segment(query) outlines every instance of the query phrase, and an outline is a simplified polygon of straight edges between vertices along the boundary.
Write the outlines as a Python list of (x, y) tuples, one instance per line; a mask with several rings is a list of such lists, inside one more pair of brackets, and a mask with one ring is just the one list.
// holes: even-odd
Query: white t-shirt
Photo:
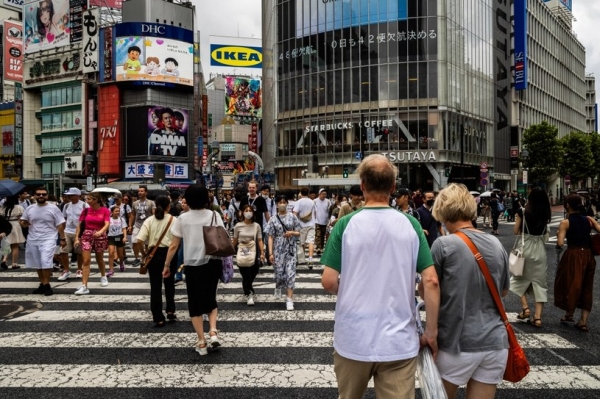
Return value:
[(51, 242), (56, 241), (57, 235), (57, 227), (66, 222), (60, 210), (56, 205), (48, 204), (40, 207), (38, 204), (33, 204), (28, 206), (21, 218), (21, 219), (29, 222), (30, 224), (29, 228), (28, 241), (40, 243), (41, 242)]
[(332, 205), (328, 199), (321, 200), (317, 197), (314, 201), (315, 207), (315, 223), (322, 225), (327, 225), (329, 217), (328, 213), (329, 207)]
[(75, 234), (79, 220), (80, 216), (84, 209), (89, 207), (89, 205), (81, 200), (74, 204), (70, 202), (65, 205), (62, 212), (65, 219), (66, 220), (65, 233), (71, 234)]
[[(210, 259), (220, 259), (220, 257), (206, 255), (204, 243), (203, 226), (210, 226), (213, 216), (213, 211), (205, 209), (199, 210), (190, 209), (189, 211), (181, 214), (173, 223), (171, 230), (172, 235), (184, 239), (184, 263), (186, 266), (200, 266), (208, 263)], [(224, 226), (222, 219), (219, 214), (217, 214), (214, 225)]]
[[(293, 212), (297, 214), (300, 225), (301, 228), (306, 227), (311, 227), (315, 225), (315, 214), (314, 203), (311, 199), (307, 197), (303, 197), (295, 203), (293, 208)], [(312, 211), (312, 216), (311, 220), (307, 222), (302, 222), (301, 218), (307, 215), (307, 214)]]
[(109, 222), (108, 236), (111, 237), (115, 237), (123, 234), (123, 229), (128, 227), (127, 226), (127, 221), (121, 216), (117, 217), (116, 219), (111, 216)]

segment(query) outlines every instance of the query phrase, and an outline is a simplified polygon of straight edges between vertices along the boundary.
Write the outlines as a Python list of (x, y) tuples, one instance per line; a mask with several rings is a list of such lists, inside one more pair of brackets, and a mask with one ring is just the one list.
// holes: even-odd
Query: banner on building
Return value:
[(239, 46), (231, 45), (211, 44), (211, 66), (216, 66), (240, 68), (262, 68), (262, 47)]
[(99, 38), (100, 8), (95, 8), (90, 10), (85, 11), (83, 15), (83, 24), (84, 28), (83, 33), (83, 73), (94, 73), (99, 71)]
[(73, 43), (82, 41), (82, 14), (87, 8), (87, 0), (26, 0), (23, 5), (23, 12), (24, 50), (25, 54), (29, 54), (42, 50), (48, 50), (64, 46)]
[[(153, 177), (154, 173), (154, 162), (125, 162), (125, 178), (144, 178)], [(165, 177), (173, 179), (188, 179), (188, 163), (165, 163)]]
[(225, 113), (229, 116), (262, 118), (262, 96), (261, 81), (257, 79), (250, 79), (241, 77), (229, 76), (225, 76)]
[(4, 80), (21, 81), (23, 80), (23, 33), (22, 24), (19, 22), (8, 20), (4, 20), (4, 36), (3, 40), (4, 52), (3, 66), (4, 70)]
[(175, 109), (167, 107), (153, 107), (148, 109), (148, 155), (166, 156), (175, 157), (188, 157), (188, 146), (187, 148), (189, 126), (188, 111), (183, 109)]
[(89, 0), (89, 3), (90, 7), (106, 7), (114, 9), (121, 9), (122, 7), (122, 0)]
[(100, 43), (102, 43), (102, 46), (100, 50), (99, 63), (100, 61), (100, 81), (105, 82), (113, 80), (113, 68), (112, 63), (113, 57), (112, 53), (113, 47), (112, 38), (113, 40), (113, 34), (112, 27), (108, 27), (101, 30), (100, 35)]
[(514, 3), (514, 86), (516, 90), (526, 90), (528, 85), (528, 77), (527, 30), (527, 0), (515, 0)]
[(23, 0), (3, 0), (3, 5), (8, 8), (17, 10), (17, 11), (21, 12), (23, 8)]
[(258, 152), (258, 125), (257, 123), (253, 123), (251, 129), (251, 140), (249, 146), (249, 150), (254, 152)]
[[(22, 156), (23, 154), (23, 107), (23, 100), (15, 100), (15, 123), (14, 152), (15, 156)], [(15, 94), (20, 88), (20, 83), (15, 83)]]
[(2, 155), (14, 155), (14, 125), (6, 125), (2, 127)]

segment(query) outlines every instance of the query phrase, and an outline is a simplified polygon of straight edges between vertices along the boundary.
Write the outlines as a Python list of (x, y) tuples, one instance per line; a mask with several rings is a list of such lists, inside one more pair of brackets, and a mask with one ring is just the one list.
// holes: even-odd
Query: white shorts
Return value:
[(26, 266), (37, 269), (53, 269), (53, 258), (57, 247), (55, 239), (51, 241), (45, 241), (40, 243), (34, 242), (28, 242), (25, 251), (25, 258)]
[(133, 244), (134, 244), (138, 243), (137, 236), (140, 230), (140, 227), (136, 227), (134, 226), (132, 230), (132, 233), (130, 242)]
[(314, 244), (315, 240), (315, 228), (314, 226), (310, 226), (308, 227), (302, 227), (300, 230), (300, 243), (303, 244)]
[(507, 363), (508, 349), (503, 350), (480, 352), (464, 352), (457, 354), (446, 352), (439, 350), (437, 355), (436, 364), (442, 378), (452, 384), (459, 386), (467, 384), (470, 379), (486, 384), (496, 385), (502, 382)]

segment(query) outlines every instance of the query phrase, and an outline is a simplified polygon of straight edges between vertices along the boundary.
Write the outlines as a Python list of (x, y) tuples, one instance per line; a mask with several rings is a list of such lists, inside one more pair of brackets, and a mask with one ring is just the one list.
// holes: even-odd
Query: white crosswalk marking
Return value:
[[(152, 319), (149, 309), (149, 278), (130, 266), (123, 273), (117, 270), (108, 287), (100, 287), (98, 269), (93, 265), (90, 281), (91, 295), (78, 297), (72, 294), (81, 280), (57, 281), (58, 272), (51, 278), (55, 295), (47, 297), (30, 294), (37, 285), (37, 274), (28, 268), (0, 273), (0, 306), (14, 306), (16, 315), (0, 322), (0, 347), (1, 359), (0, 388), (7, 390), (32, 388), (39, 389), (58, 388), (88, 394), (88, 388), (97, 388), (99, 398), (104, 389), (153, 389), (154, 396), (169, 395), (171, 388), (194, 388), (194, 397), (204, 397), (202, 389), (225, 388), (254, 397), (263, 397), (262, 390), (276, 388), (282, 397), (297, 397), (308, 398), (336, 396), (336, 381), (332, 363), (333, 327), (336, 297), (323, 292), (320, 282), (322, 266), (316, 265), (311, 271), (305, 266), (299, 266), (297, 286), (294, 297), (296, 311), (285, 311), (284, 299), (273, 298), (272, 268), (265, 267), (254, 284), (257, 293), (255, 307), (246, 306), (238, 271), (232, 283), (220, 286), (218, 294), (220, 334), (223, 347), (205, 357), (199, 357), (192, 348), (197, 338), (189, 321), (185, 283), (176, 286), (177, 322), (160, 329), (152, 329)], [(554, 363), (550, 365), (532, 364), (530, 375), (519, 384), (502, 383), (498, 389), (513, 392), (521, 390), (529, 395), (534, 390), (577, 389), (600, 389), (600, 365), (577, 366)], [(518, 338), (526, 351), (558, 350), (566, 358), (572, 350), (575, 358), (581, 349), (559, 335), (547, 333), (526, 333), (517, 327)], [(509, 321), (516, 322), (516, 314), (509, 312)], [(30, 304), (30, 311), (19, 313), (19, 308), (25, 309)]]

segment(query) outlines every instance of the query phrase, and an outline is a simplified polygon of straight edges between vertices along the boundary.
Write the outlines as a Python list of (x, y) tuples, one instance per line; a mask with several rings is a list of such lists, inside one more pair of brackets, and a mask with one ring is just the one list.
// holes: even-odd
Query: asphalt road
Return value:
[[(336, 398), (337, 394), (332, 365), (332, 337), (335, 297), (325, 293), (320, 286), (321, 266), (312, 270), (302, 267), (298, 271), (295, 312), (286, 312), (284, 301), (273, 298), (272, 270), (266, 267), (256, 280), (257, 304), (253, 308), (247, 307), (241, 293), (241, 281), (237, 272), (233, 282), (219, 288), (219, 328), (222, 332), (223, 347), (202, 358), (194, 352), (195, 335), (189, 321), (184, 285), (177, 286), (176, 296), (179, 321), (161, 329), (153, 329), (149, 309), (149, 285), (146, 276), (141, 276), (131, 267), (111, 278), (109, 287), (100, 288), (97, 270), (90, 280), (91, 295), (83, 297), (72, 296), (79, 282), (73, 280), (59, 284), (53, 277), (54, 297), (35, 296), (30, 293), (37, 285), (35, 274), (28, 269), (0, 271), (0, 398), (126, 398)], [(590, 331), (586, 334), (558, 322), (563, 313), (552, 305), (555, 267), (553, 242), (547, 246), (549, 301), (543, 312), (543, 328), (538, 329), (514, 319), (520, 308), (518, 298), (510, 293), (505, 300), (507, 311), (532, 366), (531, 374), (520, 384), (501, 384), (496, 398), (600, 398), (600, 324), (593, 311), (588, 323)], [(513, 225), (501, 222), (499, 239), (508, 251), (514, 243)], [(562, 213), (556, 213), (552, 231), (554, 236)], [(366, 398), (374, 398), (374, 391), (369, 388)]]

